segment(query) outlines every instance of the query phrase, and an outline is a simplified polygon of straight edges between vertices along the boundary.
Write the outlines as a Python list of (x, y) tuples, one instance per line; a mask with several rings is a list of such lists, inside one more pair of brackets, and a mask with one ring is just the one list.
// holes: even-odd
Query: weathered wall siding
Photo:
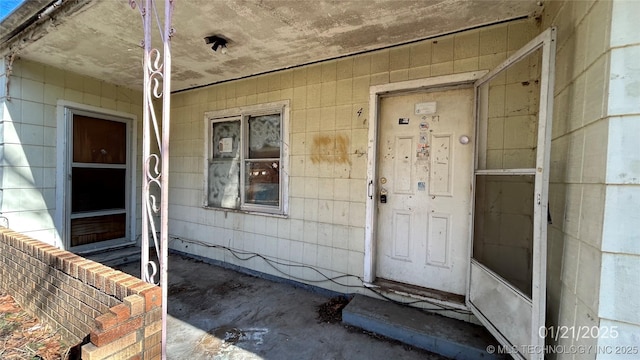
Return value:
[[(549, 3), (544, 13), (543, 26), (556, 25), (558, 29), (554, 115), (552, 133), (550, 195), (550, 206), (553, 223), (549, 228), (547, 303), (547, 324), (553, 326), (598, 326), (598, 293), (600, 286), (600, 245), (602, 233), (602, 218), (604, 206), (604, 180), (605, 164), (600, 161), (601, 157), (606, 157), (607, 137), (607, 120), (604, 116), (606, 82), (594, 83), (594, 78), (606, 79), (608, 55), (605, 38), (609, 32), (611, 9), (610, 3), (605, 1), (591, 2), (558, 1)], [(596, 345), (597, 339), (581, 339), (577, 341), (570, 339), (547, 339), (547, 343), (563, 345)], [(557, 359), (572, 358), (570, 354), (557, 354)], [(589, 36), (590, 30), (595, 32), (599, 36)], [(587, 354), (585, 358), (595, 358), (595, 354)]]
[[(161, 345), (161, 289), (129, 275), (7, 229), (0, 227), (0, 289), (9, 292), (21, 306), (55, 329), (69, 346), (82, 346), (82, 359), (97, 360), (118, 358), (127, 359), (137, 354), (139, 358), (158, 359)], [(82, 344), (86, 337), (91, 343)]]
[[(223, 245), (245, 252), (254, 252), (287, 262), (310, 265), (321, 269), (328, 275), (352, 274), (362, 277), (363, 269), (368, 128), (368, 98), (371, 85), (491, 68), (497, 65), (538, 33), (539, 29), (534, 21), (520, 21), (485, 28), (389, 49), (226, 83), (174, 95), (172, 99), (172, 126), (170, 212), (170, 232), (173, 237), (203, 241), (209, 244)], [(291, 99), (289, 191), (289, 218), (281, 218), (203, 209), (204, 112), (282, 100)], [(281, 273), (257, 258), (242, 262), (224, 250), (192, 245), (175, 240), (171, 244), (173, 248), (279, 276), (311, 280), (320, 278), (310, 269), (282, 267)], [(340, 291), (356, 291), (324, 281), (320, 286)], [(354, 278), (348, 280), (354, 285), (362, 285)]]
[[(637, 68), (630, 65), (638, 55), (640, 39), (633, 15), (640, 11), (638, 2), (617, 1), (554, 1), (547, 3), (542, 26), (558, 26), (554, 122), (553, 127), (551, 187), (551, 212), (554, 222), (549, 231), (548, 312), (548, 324), (556, 326), (617, 326), (625, 334), (617, 339), (604, 338), (560, 339), (556, 343), (563, 345), (594, 345), (637, 344), (640, 337), (640, 320), (637, 316), (640, 292), (637, 282), (625, 277), (629, 269), (640, 267), (637, 231), (629, 228), (638, 222), (640, 191), (640, 169), (637, 165), (640, 151), (636, 138), (640, 130), (637, 126), (640, 100), (640, 93), (633, 90), (640, 78)], [(571, 354), (561, 354), (557, 358), (571, 358)], [(595, 352), (581, 358), (596, 358)]]
[(640, 222), (640, 145), (637, 138), (640, 133), (640, 69), (637, 64), (640, 53), (640, 34), (638, 30), (637, 17), (640, 12), (640, 2), (615, 0), (612, 6), (612, 19), (610, 33), (606, 40), (610, 49), (609, 68), (609, 76), (601, 76), (609, 81), (608, 94), (605, 92), (606, 101), (605, 110), (608, 117), (608, 139), (607, 156), (603, 159), (599, 157), (594, 167), (600, 167), (602, 163), (606, 162), (606, 172), (603, 176), (606, 184), (603, 220), (601, 286), (599, 294), (599, 307), (600, 325), (604, 327), (618, 326), (622, 339), (602, 338), (597, 341), (599, 346), (632, 345), (640, 344), (640, 283), (637, 279), (637, 274), (640, 267), (640, 234), (637, 226)]
[[(67, 71), (32, 62), (17, 59), (13, 62), (11, 75), (7, 78), (5, 71), (6, 60), (2, 62), (0, 77), (0, 101), (2, 105), (2, 129), (0, 133), (3, 152), (0, 179), (2, 189), (0, 211), (9, 221), (9, 226), (15, 230), (56, 246), (62, 246), (53, 218), (56, 207), (55, 189), (56, 185), (56, 164), (57, 101), (61, 99), (111, 110), (116, 110), (134, 114), (141, 120), (141, 107), (142, 97), (140, 93)], [(7, 94), (4, 86), (8, 80), (9, 86)]]

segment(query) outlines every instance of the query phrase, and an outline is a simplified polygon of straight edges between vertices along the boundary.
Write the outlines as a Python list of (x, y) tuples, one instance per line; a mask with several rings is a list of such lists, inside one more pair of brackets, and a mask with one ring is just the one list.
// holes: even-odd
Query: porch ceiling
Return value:
[[(514, 18), (531, 15), (541, 10), (537, 0), (327, 0), (302, 1), (298, 0), (266, 0), (256, 1), (234, 0), (176, 0), (173, 24), (176, 32), (172, 40), (173, 75), (172, 90), (180, 90), (375, 49)], [(55, 28), (48, 30), (48, 34), (28, 44), (18, 53), (20, 57), (65, 69), (131, 88), (140, 88), (142, 81), (140, 41), (143, 37), (141, 19), (138, 10), (132, 10), (127, 1), (98, 1), (94, 0), (66, 18), (57, 20)], [(229, 39), (228, 54), (214, 53), (204, 41), (205, 36), (220, 34)]]

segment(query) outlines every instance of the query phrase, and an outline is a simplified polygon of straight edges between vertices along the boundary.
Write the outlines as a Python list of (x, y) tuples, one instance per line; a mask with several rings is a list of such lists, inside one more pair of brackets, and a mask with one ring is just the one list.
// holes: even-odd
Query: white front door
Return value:
[(455, 294), (464, 294), (465, 290), (469, 256), (468, 249), (470, 217), (472, 159), (474, 146), (472, 141), (474, 93), (472, 87), (436, 90), (381, 97), (379, 106), (378, 123), (379, 133), (377, 151), (377, 260), (376, 277)]

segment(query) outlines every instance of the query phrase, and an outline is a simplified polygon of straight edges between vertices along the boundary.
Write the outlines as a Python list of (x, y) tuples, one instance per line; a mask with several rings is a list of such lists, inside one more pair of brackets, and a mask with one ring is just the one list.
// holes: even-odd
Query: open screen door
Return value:
[(475, 83), (477, 126), (477, 155), (474, 174), (474, 207), (471, 257), (467, 304), (471, 310), (513, 357), (519, 359), (544, 359), (544, 338), (538, 335), (545, 319), (546, 261), (546, 244), (547, 236), (549, 160), (554, 77), (555, 29), (551, 28), (542, 33), (496, 68)]

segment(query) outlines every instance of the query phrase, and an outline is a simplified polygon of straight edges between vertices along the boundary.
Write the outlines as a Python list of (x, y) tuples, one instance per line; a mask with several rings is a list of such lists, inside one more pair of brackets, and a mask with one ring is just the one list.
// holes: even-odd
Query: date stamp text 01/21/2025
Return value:
[(557, 341), (560, 339), (573, 339), (577, 341), (581, 339), (592, 339), (596, 338), (601, 339), (614, 339), (619, 337), (618, 326), (550, 326), (546, 327), (542, 326), (538, 330), (538, 335), (542, 338), (548, 338)]

